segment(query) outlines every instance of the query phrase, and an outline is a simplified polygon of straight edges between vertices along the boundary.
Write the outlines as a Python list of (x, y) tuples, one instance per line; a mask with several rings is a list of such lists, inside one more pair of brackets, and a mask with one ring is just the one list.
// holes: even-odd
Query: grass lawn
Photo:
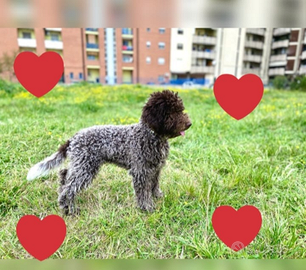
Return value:
[[(228, 116), (217, 103), (211, 90), (178, 90), (193, 124), (184, 137), (179, 137), (170, 141), (170, 155), (161, 177), (161, 187), (166, 197), (157, 201), (157, 210), (150, 214), (139, 211), (136, 207), (131, 180), (126, 171), (113, 165), (104, 165), (90, 188), (79, 195), (76, 202), (81, 209), (81, 216), (64, 218), (67, 225), (67, 235), (63, 244), (51, 258), (270, 258), (306, 258), (306, 93), (285, 91), (266, 91), (260, 104), (250, 115), (239, 121)], [(20, 244), (15, 232), (18, 220), (24, 215), (31, 214), (42, 218), (52, 214), (61, 215), (57, 202), (58, 181), (56, 172), (45, 178), (27, 182), (26, 175), (31, 166), (57, 151), (58, 147), (80, 129), (98, 124), (130, 124), (138, 121), (143, 104), (154, 89), (140, 86), (114, 86), (79, 85), (67, 87), (58, 86), (44, 97), (37, 99), (24, 90), (13, 89), (8, 92), (0, 89), (0, 258), (31, 258)], [(237, 209), (245, 205), (253, 205), (259, 209), (263, 219), (262, 228), (253, 242), (243, 250), (235, 252), (224, 245), (217, 237), (212, 227), (211, 218), (215, 209), (222, 205), (229, 205)]]

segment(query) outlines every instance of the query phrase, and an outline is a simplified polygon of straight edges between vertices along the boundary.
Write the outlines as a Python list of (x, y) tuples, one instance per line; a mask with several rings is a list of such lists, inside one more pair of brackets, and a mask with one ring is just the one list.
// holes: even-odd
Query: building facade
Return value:
[(165, 84), (172, 83), (180, 84), (190, 80), (210, 87), (220, 74), (232, 74), (239, 78), (245, 74), (252, 73), (260, 76), (265, 85), (276, 76), (283, 75), (290, 77), (306, 74), (306, 28), (277, 28), (273, 29), (259, 28), (104, 28), (0, 28), (2, 39), (0, 43), (0, 57), (5, 53), (30, 51), (40, 55), (47, 51), (55, 51), (63, 57), (64, 63), (64, 73), (61, 81), (67, 83), (83, 81), (106, 84), (136, 83), (147, 84)]

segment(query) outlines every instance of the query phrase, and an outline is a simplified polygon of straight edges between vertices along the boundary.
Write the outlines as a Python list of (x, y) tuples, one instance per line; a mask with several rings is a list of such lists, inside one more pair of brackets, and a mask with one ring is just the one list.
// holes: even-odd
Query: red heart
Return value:
[(43, 54), (39, 57), (35, 54), (31, 52), (21, 52), (16, 58), (14, 64), (14, 70), (17, 78), (24, 88), (36, 97), (40, 97), (44, 95), (54, 88), (54, 87), (58, 82), (63, 74), (64, 66), (63, 60), (59, 54), (55, 52), (47, 52)]
[(66, 235), (66, 225), (63, 219), (56, 215), (50, 215), (41, 220), (37, 217), (33, 215), (24, 215), (19, 221), (16, 228), (17, 235), (20, 242), (27, 252), (37, 259), (41, 261), (51, 256), (60, 247), (64, 240)]
[(248, 245), (252, 242), (259, 232), (262, 224), (262, 219), (260, 211), (254, 206), (247, 205), (242, 207), (237, 211), (230, 206), (221, 206), (216, 209), (213, 214), (212, 219), (212, 224), (216, 234), (222, 242), (234, 251), (238, 251)]
[(263, 95), (264, 89), (263, 84), (260, 78), (253, 74), (247, 74), (243, 76), (238, 80), (235, 76), (228, 74), (223, 74), (216, 79), (214, 86), (214, 94), (217, 101), (224, 111), (234, 118), (238, 120), (242, 119), (249, 114), (254, 110), (261, 100)]

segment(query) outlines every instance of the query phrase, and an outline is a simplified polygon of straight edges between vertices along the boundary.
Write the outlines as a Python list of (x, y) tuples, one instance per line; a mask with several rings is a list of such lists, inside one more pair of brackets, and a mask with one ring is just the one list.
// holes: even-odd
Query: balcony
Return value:
[(61, 32), (62, 30), (62, 28), (45, 28), (46, 31)]
[(264, 43), (260, 41), (246, 41), (245, 43), (245, 47), (260, 49), (264, 49), (263, 48)]
[(33, 48), (37, 48), (35, 47), (37, 46), (36, 39), (30, 39), (22, 38), (18, 38), (18, 43), (19, 47)]
[(257, 28), (248, 28), (247, 27), (246, 32), (250, 34), (254, 34), (264, 36), (265, 34), (265, 29)]
[(133, 57), (127, 57), (129, 56), (124, 57), (123, 55), (122, 62), (125, 63), (133, 63)]
[(242, 70), (242, 74), (254, 74), (258, 76), (260, 76), (260, 68), (243, 68)]
[(306, 59), (306, 50), (302, 52), (301, 59)]
[(122, 38), (125, 39), (132, 39), (133, 37), (133, 33), (132, 29), (126, 28), (122, 28)]
[(194, 35), (193, 38), (192, 42), (195, 43), (200, 44), (215, 45), (217, 40), (216, 37), (202, 36), (198, 36)]
[(303, 64), (300, 68), (299, 73), (302, 74), (306, 74), (306, 65), (303, 66)]
[(273, 35), (274, 36), (279, 36), (289, 34), (291, 33), (291, 29), (289, 28), (276, 28), (275, 30), (274, 28)]
[(212, 66), (191, 66), (191, 73), (208, 73), (213, 74), (214, 72), (214, 67)]
[(261, 63), (262, 57), (261, 55), (255, 55), (249, 54), (245, 54), (243, 60), (244, 58), (244, 61), (254, 62), (259, 63)]
[(278, 41), (274, 41), (272, 44), (272, 49), (287, 47), (288, 47), (289, 43), (289, 42), (288, 38), (287, 40)]
[(86, 46), (86, 50), (89, 51), (99, 51), (99, 44), (91, 43), (87, 43)]
[(192, 54), (192, 58), (202, 58), (211, 59), (215, 59), (216, 55), (215, 52), (211, 51), (193, 51)]
[(272, 55), (270, 58), (270, 62), (282, 61), (286, 61), (287, 57), (287, 55), (285, 54), (281, 54), (279, 55)]
[(276, 68), (274, 69), (269, 69), (269, 76), (285, 75), (285, 68)]
[(123, 45), (122, 48), (122, 53), (125, 54), (133, 54), (133, 46), (129, 46)]
[(63, 42), (61, 41), (45, 40), (45, 48), (48, 49), (53, 49), (62, 50), (63, 48)]

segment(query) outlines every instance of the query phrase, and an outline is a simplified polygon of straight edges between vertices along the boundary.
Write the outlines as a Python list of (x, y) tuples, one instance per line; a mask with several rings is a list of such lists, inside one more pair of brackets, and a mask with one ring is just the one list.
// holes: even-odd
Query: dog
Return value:
[(76, 194), (90, 185), (97, 174), (102, 164), (109, 163), (113, 163), (129, 171), (131, 176), (138, 206), (141, 210), (152, 212), (154, 208), (153, 196), (157, 198), (164, 196), (159, 187), (160, 172), (163, 167), (168, 156), (169, 150), (168, 139), (180, 136), (184, 136), (186, 131), (192, 124), (189, 117), (184, 111), (184, 106), (182, 100), (177, 93), (167, 90), (160, 92), (154, 92), (150, 97), (142, 109), (142, 114), (139, 123), (130, 125), (106, 125), (94, 126), (80, 130), (64, 144), (60, 146), (57, 152), (32, 167), (29, 171), (27, 177), (29, 181), (39, 177), (47, 175), (51, 170), (60, 166), (67, 157), (70, 160), (68, 168), (59, 170), (60, 184), (58, 202), (65, 215), (71, 214), (72, 215), (80, 213), (74, 204)]

